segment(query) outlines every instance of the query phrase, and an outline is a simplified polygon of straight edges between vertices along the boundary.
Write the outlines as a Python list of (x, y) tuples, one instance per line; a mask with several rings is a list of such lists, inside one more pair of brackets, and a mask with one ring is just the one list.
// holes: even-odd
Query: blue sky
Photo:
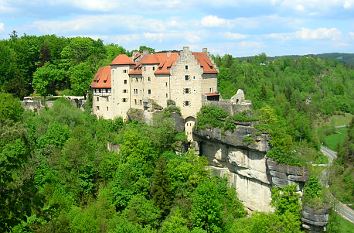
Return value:
[(197, 51), (204, 47), (208, 48), (210, 52), (221, 55), (226, 53), (238, 56), (245, 56), (258, 54), (264, 52), (268, 55), (300, 54), (334, 52), (354, 52), (354, 0), (184, 0), (89, 0), (49, 0), (45, 1), (35, 0), (0, 0), (0, 38), (8, 38), (10, 33), (15, 29), (20, 36), (25, 33), (31, 35), (55, 34), (61, 36), (88, 36), (94, 38), (100, 38), (106, 43), (116, 43), (130, 50), (134, 49), (141, 45), (147, 45), (158, 50), (179, 49), (186, 45)]

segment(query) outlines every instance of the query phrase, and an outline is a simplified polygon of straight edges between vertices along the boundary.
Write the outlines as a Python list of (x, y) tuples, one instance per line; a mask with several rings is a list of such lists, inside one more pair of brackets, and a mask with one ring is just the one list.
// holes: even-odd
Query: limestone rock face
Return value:
[(268, 145), (266, 135), (261, 135), (249, 145), (242, 139), (255, 134), (255, 128), (246, 126), (238, 126), (234, 132), (223, 132), (219, 129), (209, 129), (194, 132), (194, 139), (199, 145), (200, 154), (207, 157), (209, 162), (209, 169), (216, 175), (226, 177), (231, 185), (236, 189), (239, 198), (249, 209), (268, 212), (274, 209), (270, 206), (271, 198), (271, 187), (270, 178), (267, 172), (265, 154), (268, 149)]
[(328, 222), (329, 216), (329, 210), (328, 208), (318, 209), (316, 210), (310, 207), (304, 206), (302, 212), (302, 220), (303, 224), (302, 225), (303, 227), (311, 232), (322, 232), (326, 230), (326, 226)]
[[(268, 136), (264, 134), (258, 135), (255, 128), (251, 126), (241, 125), (237, 125), (236, 129), (232, 132), (227, 131), (225, 132), (219, 129), (212, 129), (198, 130), (194, 131), (193, 135), (201, 156), (206, 156), (209, 162), (209, 168), (215, 175), (226, 177), (231, 185), (236, 189), (239, 198), (248, 209), (267, 212), (274, 210), (271, 206), (271, 188), (274, 186), (283, 187), (289, 184), (296, 184), (298, 191), (301, 191), (308, 176), (308, 171), (301, 167), (290, 166), (277, 163), (271, 159), (266, 158), (266, 153), (269, 149), (268, 140)], [(252, 137), (254, 141), (244, 140), (247, 137)]]
[(302, 190), (304, 184), (308, 178), (308, 171), (307, 169), (303, 167), (293, 166), (282, 164), (280, 164), (269, 158), (266, 159), (267, 168), (271, 177), (272, 182), (275, 186), (279, 187), (283, 187), (290, 184), (297, 184), (297, 189), (298, 191)]

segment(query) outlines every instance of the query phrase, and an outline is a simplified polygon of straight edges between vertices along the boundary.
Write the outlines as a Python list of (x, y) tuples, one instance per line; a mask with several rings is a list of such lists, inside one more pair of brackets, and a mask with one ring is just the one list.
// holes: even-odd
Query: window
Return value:
[(123, 93), (127, 93), (127, 89), (123, 89)]
[(197, 77), (193, 76), (193, 80), (197, 79), (195, 78)]
[(122, 101), (123, 102), (127, 102), (127, 98), (123, 98)]
[(106, 107), (107, 111), (109, 110), (108, 106), (107, 109)]
[(146, 67), (144, 65), (144, 71), (146, 71)]
[(151, 89), (148, 89), (148, 93), (150, 96), (151, 93)]
[(98, 89), (99, 93), (101, 93), (101, 89)]
[(135, 105), (137, 105), (137, 100), (135, 98), (134, 101)]
[(212, 93), (213, 92), (213, 88), (209, 88), (209, 92)]
[(153, 71), (155, 71), (155, 66), (152, 67)]
[(99, 101), (99, 97), (97, 97), (97, 103)]
[(188, 70), (189, 66), (188, 68), (188, 65), (185, 65), (185, 70)]
[(105, 83), (108, 81), (106, 80), (102, 81)]
[(168, 94), (166, 92), (166, 98), (168, 98)]
[(184, 101), (183, 104), (183, 106), (190, 106), (190, 101)]
[(127, 84), (127, 80), (124, 80), (124, 84)]
[(188, 81), (190, 80), (190, 76), (189, 75), (185, 75), (185, 80)]
[(135, 89), (133, 90), (134, 94), (138, 94), (138, 89)]
[(183, 91), (184, 94), (190, 94), (191, 93), (191, 89), (189, 88), (184, 88)]
[(148, 77), (148, 81), (151, 81), (151, 79), (152, 78)]
[(142, 100), (139, 100), (140, 105), (142, 105)]
[(94, 89), (94, 93), (97, 93), (97, 89)]
[(168, 83), (166, 81), (165, 84), (166, 88), (168, 85)]
[(99, 110), (99, 106), (96, 106), (96, 110)]
[(124, 68), (123, 73), (127, 73), (127, 70), (125, 69)]

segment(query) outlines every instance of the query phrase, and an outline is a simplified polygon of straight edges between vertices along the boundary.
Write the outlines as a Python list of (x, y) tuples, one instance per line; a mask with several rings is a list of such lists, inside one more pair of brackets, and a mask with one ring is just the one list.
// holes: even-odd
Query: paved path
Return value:
[[(341, 216), (354, 224), (354, 210), (339, 201), (331, 194), (330, 194), (332, 199), (333, 199), (335, 211)], [(333, 151), (325, 146), (321, 146), (321, 152), (328, 157), (329, 161), (328, 165), (330, 166), (335, 158), (337, 158), (337, 152)], [(323, 171), (323, 172), (321, 176), (321, 180), (327, 187), (328, 185), (328, 178), (329, 174), (328, 172), (328, 168)]]

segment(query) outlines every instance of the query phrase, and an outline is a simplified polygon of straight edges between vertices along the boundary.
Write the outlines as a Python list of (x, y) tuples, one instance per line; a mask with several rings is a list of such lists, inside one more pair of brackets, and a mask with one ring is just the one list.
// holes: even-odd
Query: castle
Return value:
[(149, 106), (153, 104), (166, 108), (168, 104), (172, 102), (181, 109), (182, 116), (185, 120), (185, 129), (189, 140), (192, 140), (192, 130), (195, 123), (196, 114), (200, 109), (204, 101), (220, 100), (217, 88), (217, 78), (218, 70), (215, 64), (209, 55), (206, 48), (200, 52), (194, 52), (190, 51), (189, 47), (183, 47), (182, 51), (175, 51), (159, 52), (151, 54), (145, 51), (142, 53), (134, 52), (131, 58), (124, 54), (118, 55), (109, 66), (101, 67), (96, 74), (92, 82), (91, 87), (93, 91), (93, 113), (98, 116), (107, 119), (112, 119), (116, 117), (121, 117), (127, 120), (127, 113), (130, 108), (134, 109), (149, 110)]

